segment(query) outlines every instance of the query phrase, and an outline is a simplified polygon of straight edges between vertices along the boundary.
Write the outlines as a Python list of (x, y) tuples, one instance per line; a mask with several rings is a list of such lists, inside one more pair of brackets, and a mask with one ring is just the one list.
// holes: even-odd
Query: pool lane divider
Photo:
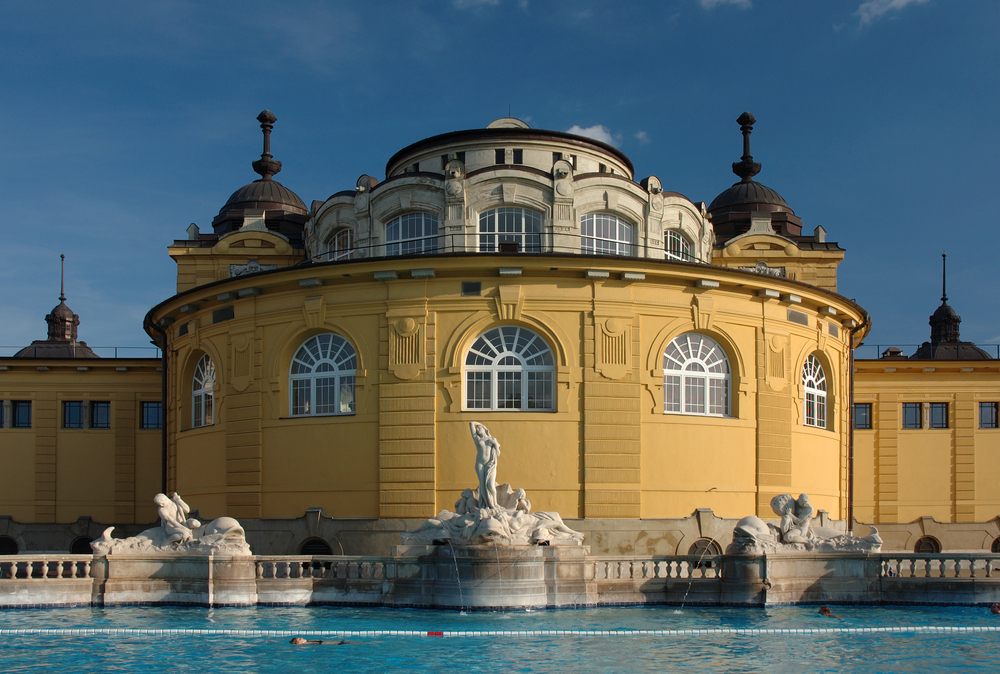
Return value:
[(274, 637), (428, 637), (635, 637), (639, 636), (668, 637), (724, 635), (746, 636), (791, 635), (878, 634), (914, 634), (995, 633), (1000, 631), (1000, 626), (905, 626), (901, 627), (765, 628), (655, 629), (573, 630), (466, 630), (445, 631), (401, 630), (316, 630), (310, 631), (242, 629), (208, 629), (186, 628), (162, 629), (134, 628), (40, 628), (0, 629), (0, 636), (48, 636), (71, 637), (104, 636), (136, 637), (155, 636), (217, 636), (247, 638)]

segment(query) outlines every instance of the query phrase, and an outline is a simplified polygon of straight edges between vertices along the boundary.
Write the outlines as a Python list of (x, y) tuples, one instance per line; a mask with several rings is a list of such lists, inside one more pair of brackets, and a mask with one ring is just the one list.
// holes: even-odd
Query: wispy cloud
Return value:
[(591, 138), (614, 146), (618, 145), (616, 139), (610, 131), (604, 126), (600, 124), (584, 128), (576, 124), (566, 131), (568, 133)]
[(635, 135), (635, 139), (642, 144), (647, 144), (652, 141), (646, 131), (638, 131)]
[(500, 4), (500, 0), (453, 0), (452, 4), (455, 8), (460, 10), (465, 9), (477, 8), (485, 6), (495, 6)]
[(879, 19), (887, 13), (894, 10), (899, 11), (911, 5), (925, 4), (931, 0), (865, 0), (859, 7), (855, 14), (859, 16), (861, 26), (869, 25)]
[(699, 4), (706, 9), (710, 9), (722, 5), (734, 5), (743, 9), (749, 9), (752, 5), (751, 0), (698, 0)]

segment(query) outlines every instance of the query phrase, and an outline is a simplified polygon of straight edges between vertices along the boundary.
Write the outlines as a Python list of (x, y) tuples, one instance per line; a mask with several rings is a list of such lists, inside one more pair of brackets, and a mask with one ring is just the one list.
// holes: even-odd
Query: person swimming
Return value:
[(819, 609), (818, 614), (827, 617), (836, 618), (841, 620), (845, 619), (840, 616), (833, 614), (828, 606), (821, 606)]
[(293, 645), (346, 645), (356, 643), (343, 640), (339, 641), (327, 640), (307, 640), (302, 637), (293, 637), (289, 643)]

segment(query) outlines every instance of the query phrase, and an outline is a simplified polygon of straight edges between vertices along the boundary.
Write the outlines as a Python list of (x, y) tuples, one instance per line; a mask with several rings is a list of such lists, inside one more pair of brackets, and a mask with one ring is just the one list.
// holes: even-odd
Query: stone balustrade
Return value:
[(917, 578), (930, 580), (952, 578), (996, 578), (1000, 581), (1000, 555), (976, 553), (881, 553), (881, 575), (885, 578), (915, 579)]
[(0, 556), (0, 580), (25, 579), (44, 581), (63, 579), (91, 578), (91, 566), (94, 558), (90, 555), (44, 554), (25, 554), (12, 556)]
[(612, 580), (629, 579), (633, 580), (652, 579), (679, 579), (683, 580), (706, 579), (720, 579), (722, 575), (722, 555), (712, 555), (708, 556), (679, 556), (667, 558), (652, 558), (592, 557), (588, 559), (594, 564), (594, 580)]
[(388, 559), (377, 557), (312, 556), (256, 556), (256, 579), (349, 579), (377, 580), (391, 577), (386, 571), (395, 571), (395, 563)]

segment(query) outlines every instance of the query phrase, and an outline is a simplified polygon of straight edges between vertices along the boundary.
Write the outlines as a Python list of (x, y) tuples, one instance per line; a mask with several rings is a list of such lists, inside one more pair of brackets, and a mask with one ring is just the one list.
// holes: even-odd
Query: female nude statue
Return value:
[(481, 509), (494, 509), (498, 507), (496, 488), (496, 474), (498, 457), (500, 453), (500, 444), (482, 423), (472, 421), (470, 425), (470, 430), (477, 449), (477, 454), (475, 467), (479, 482), (478, 504)]

